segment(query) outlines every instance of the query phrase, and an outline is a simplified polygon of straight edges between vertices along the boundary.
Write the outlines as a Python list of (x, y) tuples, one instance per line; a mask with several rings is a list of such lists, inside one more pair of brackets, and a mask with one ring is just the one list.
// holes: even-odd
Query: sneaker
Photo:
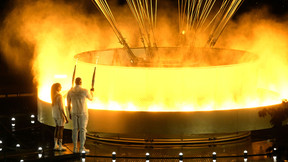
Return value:
[(84, 148), (80, 148), (80, 151), (78, 152), (83, 153), (89, 153), (91, 151), (88, 149)]
[(61, 146), (59, 146), (58, 151), (66, 151), (66, 149)]
[(55, 151), (59, 150), (59, 146), (57, 145), (55, 145), (53, 149)]
[(78, 148), (76, 147), (73, 148), (73, 153), (78, 153)]

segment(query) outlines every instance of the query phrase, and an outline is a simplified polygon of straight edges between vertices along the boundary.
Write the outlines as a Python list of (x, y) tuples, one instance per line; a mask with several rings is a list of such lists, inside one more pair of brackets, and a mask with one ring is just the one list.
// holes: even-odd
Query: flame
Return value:
[[(288, 76), (282, 74), (288, 74), (287, 67), (287, 60), (284, 60), (288, 53), (287, 42), (285, 30), (281, 30), (282, 25), (276, 26), (264, 21), (258, 24), (249, 21), (244, 17), (241, 21), (236, 23), (236, 27), (231, 24), (232, 32), (230, 28), (226, 29), (232, 33), (224, 35), (219, 44), (225, 47), (229, 44), (229, 48), (249, 51), (258, 55), (259, 61), (249, 64), (241, 64), (228, 66), (189, 68), (165, 68), (125, 67), (101, 65), (97, 64), (94, 101), (88, 103), (89, 108), (94, 109), (136, 111), (201, 111), (224, 110), (244, 108), (250, 108), (281, 103), (281, 99), (288, 97)], [(75, 61), (61, 55), (58, 56), (59, 51), (53, 51), (48, 53), (57, 53), (51, 58), (60, 60), (55, 68), (49, 72), (39, 67), (42, 78), (38, 78), (39, 82), (39, 99), (49, 102), (50, 86), (55, 82), (61, 82), (64, 96), (71, 87), (71, 76)], [(83, 87), (90, 89), (91, 79), (94, 66), (78, 61), (76, 76), (82, 77), (83, 81)], [(63, 70), (62, 74), (69, 76), (66, 78), (52, 78), (48, 75), (58, 72), (59, 68)], [(44, 52), (53, 47), (45, 45), (53, 44), (50, 39), (48, 42), (43, 44), (40, 53)], [(87, 51), (87, 45), (81, 45), (84, 43), (78, 42), (82, 49), (86, 49), (79, 52)], [(254, 38), (242, 31), (249, 31), (254, 34)], [(245, 25), (248, 22), (254, 26), (252, 29), (247, 29), (250, 25)], [(42, 65), (49, 60), (38, 60)], [(47, 54), (41, 54), (44, 58), (46, 59)], [(76, 54), (76, 50), (74, 55), (70, 54), (71, 59)], [(226, 43), (224, 46), (221, 41)]]
[[(248, 51), (259, 55), (259, 60), (252, 64), (240, 64), (236, 66), (201, 68), (137, 68), (97, 65), (94, 101), (88, 103), (91, 109), (138, 111), (201, 111), (222, 110), (242, 108), (249, 108), (280, 103), (282, 99), (288, 97), (288, 56), (288, 43), (287, 22), (280, 23), (271, 19), (267, 19), (267, 15), (261, 13), (256, 14), (252, 12), (243, 16), (233, 23), (229, 23), (216, 45), (222, 48), (238, 49)], [(31, 63), (33, 67), (32, 71), (37, 84), (39, 99), (50, 103), (50, 88), (53, 83), (58, 82), (62, 84), (62, 91), (64, 98), (71, 86), (73, 68), (75, 64), (74, 55), (81, 52), (97, 49), (117, 48), (121, 47), (108, 25), (100, 18), (90, 13), (89, 15), (79, 9), (79, 5), (67, 4), (63, 2), (21, 1), (21, 3), (15, 3), (15, 7), (3, 22), (3, 28), (0, 32), (3, 37), (0, 41), (5, 58), (13, 65), (20, 59), (19, 67), (25, 70), (27, 63), (23, 66), (23, 62), (18, 54), (22, 54), (23, 49), (16, 47), (23, 42), (33, 45), (34, 55)], [(175, 36), (179, 31), (173, 25), (175, 21), (170, 19), (171, 13), (166, 20), (165, 15), (159, 18), (159, 29), (155, 33), (159, 34), (159, 46), (175, 46)], [(133, 45), (140, 45), (140, 40), (130, 41), (135, 39), (136, 28), (131, 28), (130, 24), (126, 27), (127, 12), (120, 10), (117, 14), (124, 23), (119, 24), (127, 41)], [(76, 76), (83, 77), (83, 87), (89, 89), (94, 66), (78, 61)], [(259, 20), (255, 20), (255, 15), (263, 15)], [(126, 16), (120, 16), (122, 12)]]
[[(255, 63), (248, 64), (243, 64), (231, 65), (225, 66), (168, 68), (126, 67), (102, 65), (97, 64), (96, 76), (95, 93), (93, 102), (89, 102), (88, 106), (92, 109), (117, 110), (134, 111), (202, 111), (223, 110), (254, 107), (277, 104), (281, 102), (281, 96), (276, 92), (265, 89), (259, 89), (258, 85), (258, 79), (257, 70), (252, 70), (259, 65)], [(39, 88), (39, 98), (44, 101), (50, 102), (50, 97), (49, 92), (51, 83), (56, 82), (62, 83), (64, 97), (71, 86), (70, 78), (54, 77), (51, 82)], [(76, 76), (80, 76), (83, 80), (83, 87), (89, 89), (93, 72), (93, 64), (78, 62)]]

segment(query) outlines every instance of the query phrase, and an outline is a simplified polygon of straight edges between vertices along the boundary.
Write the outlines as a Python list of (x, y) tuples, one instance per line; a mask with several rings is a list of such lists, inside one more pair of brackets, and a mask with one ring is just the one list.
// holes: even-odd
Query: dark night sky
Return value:
[[(0, 93), (4, 93), (13, 87), (15, 87), (11, 89), (17, 89), (20, 91), (27, 91), (27, 87), (33, 87), (32, 78), (32, 74), (28, 73), (19, 72), (13, 71), (12, 65), (7, 65), (0, 48)], [(259, 9), (264, 6), (268, 6), (271, 13), (273, 15), (280, 17), (288, 13), (288, 0), (244, 0), (243, 4), (237, 12), (234, 18), (240, 15), (253, 9)], [(3, 24), (3, 21), (8, 12), (12, 9), (15, 2), (14, 0), (0, 0), (0, 28)], [(75, 0), (61, 0), (70, 3), (81, 3), (81, 6), (87, 10), (87, 13), (92, 12), (98, 12), (92, 4), (90, 0), (81, 1)], [(118, 4), (121, 5), (126, 4), (126, 0), (118, 0)], [(28, 88), (28, 91), (35, 90), (34, 88)], [(54, 0), (55, 2), (58, 0)]]

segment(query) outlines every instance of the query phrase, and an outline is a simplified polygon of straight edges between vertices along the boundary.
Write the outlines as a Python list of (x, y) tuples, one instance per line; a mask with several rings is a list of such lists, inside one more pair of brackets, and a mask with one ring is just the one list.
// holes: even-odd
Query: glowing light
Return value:
[(35, 118), (35, 115), (33, 114), (29, 117), (34, 118)]
[[(217, 67), (195, 68), (149, 68), (149, 72), (146, 68), (137, 67), (139, 68), (97, 65), (97, 75), (94, 100), (88, 103), (89, 109), (98, 109), (123, 111), (201, 111), (224, 110), (244, 108), (250, 108), (277, 104), (281, 103), (280, 95), (271, 91), (258, 89), (252, 84), (254, 79), (246, 80), (239, 84), (239, 80), (234, 73), (235, 70), (240, 70), (237, 66), (225, 67), (222, 69)], [(38, 94), (40, 99), (47, 102), (51, 102), (50, 95), (50, 86), (55, 81), (51, 80), (50, 83), (44, 85), (38, 88)], [(83, 87), (89, 87), (93, 68), (87, 70), (85, 66), (79, 63), (78, 66), (83, 66), (82, 69), (77, 69), (83, 80)], [(225, 71), (225, 74), (235, 76), (232, 80), (228, 82), (219, 78), (217, 83), (224, 82), (220, 86), (210, 82), (211, 79), (217, 80), (216, 74), (223, 75), (221, 70)], [(65, 98), (67, 92), (70, 88), (70, 78), (65, 78), (62, 84), (62, 93)], [(247, 88), (242, 90), (242, 94), (238, 93), (238, 86)], [(131, 76), (134, 76), (133, 81), (126, 80)], [(232, 97), (231, 93), (236, 93), (240, 96)], [(247, 70), (248, 66), (245, 65), (243, 70)], [(201, 76), (201, 78), (195, 78), (195, 76)], [(243, 84), (246, 82), (250, 84), (247, 85)], [(186, 79), (178, 80), (183, 77)]]
[(13, 116), (11, 119), (11, 121), (15, 121), (16, 120)]
[(161, 106), (157, 105), (153, 105), (149, 107), (148, 110), (149, 111), (161, 111), (163, 108)]
[(179, 154), (179, 160), (182, 161), (183, 159), (183, 153), (181, 151)]
[(108, 106), (108, 110), (122, 110), (121, 105), (120, 105), (116, 102), (110, 102)]
[(244, 150), (243, 154), (244, 152), (244, 162), (246, 158), (247, 160), (247, 156), (248, 152), (247, 150)]
[[(130, 111), (202, 111), (225, 110), (244, 108), (250, 108), (269, 105), (279, 104), (282, 98), (288, 96), (287, 76), (282, 75), (286, 73), (286, 63), (275, 57), (274, 53), (285, 56), (287, 52), (287, 48), (279, 48), (279, 41), (283, 47), (286, 47), (286, 39), (284, 34), (282, 40), (271, 42), (271, 35), (275, 38), (282, 38), (278, 31), (274, 33), (272, 32), (266, 32), (266, 28), (262, 25), (257, 35), (258, 40), (250, 44), (256, 44), (250, 51), (255, 52), (263, 59), (261, 56), (265, 56), (268, 60), (260, 60), (252, 64), (246, 64), (193, 68), (166, 68), (128, 67), (101, 65), (101, 61), (106, 58), (95, 59), (91, 64), (82, 61), (76, 57), (77, 71), (76, 75), (82, 77), (84, 82), (83, 87), (90, 89), (91, 74), (96, 62), (97, 66), (97, 72), (95, 92), (95, 102), (89, 103), (89, 109), (96, 109)], [(37, 47), (37, 56), (34, 63), (36, 78), (38, 83), (38, 94), (40, 99), (47, 102), (51, 102), (50, 95), (50, 91), (51, 85), (55, 82), (61, 82), (64, 98), (71, 86), (71, 75), (75, 62), (73, 59), (74, 53), (85, 51), (88, 49), (94, 49), (95, 45), (86, 40), (91, 40), (96, 35), (84, 34), (88, 37), (82, 37), (78, 40), (73, 40), (73, 47), (71, 47), (70, 37), (66, 38), (66, 28), (62, 28), (58, 30), (49, 32), (45, 38), (43, 34), (42, 24), (38, 26), (41, 30), (31, 39), (36, 41)], [(30, 24), (38, 24), (34, 21), (27, 23), (26, 28), (34, 33), (35, 27), (31, 28)], [(180, 29), (181, 34), (189, 34), (192, 32), (183, 26)], [(114, 51), (104, 51), (107, 58), (115, 54)], [(47, 68), (48, 63), (55, 62), (55, 66)], [(167, 44), (168, 48), (173, 46), (171, 44), (164, 42), (160, 47)], [(247, 49), (241, 48), (243, 43), (233, 49)], [(129, 27), (127, 31), (134, 30), (134, 28)], [(120, 46), (111, 45), (112, 49)], [(164, 34), (164, 29), (158, 31)], [(69, 56), (65, 55), (62, 53), (69, 53)], [(266, 56), (270, 56), (273, 52), (273, 58)], [(63, 34), (63, 39), (58, 36)], [(268, 90), (265, 93), (262, 89)], [(270, 31), (274, 28), (270, 26)], [(46, 22), (48, 25), (52, 22)], [(228, 38), (233, 42), (235, 40)], [(264, 48), (263, 44), (268, 46)]]
[(216, 152), (213, 152), (212, 155), (214, 161), (216, 158)]
[(19, 148), (20, 148), (20, 144), (16, 144), (16, 147)]
[(138, 110), (136, 106), (132, 103), (128, 103), (127, 106), (126, 112), (127, 111), (137, 111)]
[(63, 79), (67, 78), (67, 75), (65, 74), (60, 75), (62, 74), (56, 74), (58, 75), (54, 75), (54, 78), (59, 79)]
[(184, 105), (181, 110), (184, 111), (194, 111), (194, 109), (192, 105)]
[(146, 162), (148, 159), (148, 162), (150, 158), (150, 154), (148, 152), (144, 155), (146, 155)]
[(183, 36), (185, 33), (186, 33), (184, 29), (181, 33), (182, 33)]
[(273, 156), (273, 162), (277, 162), (277, 156)]
[[(287, 62), (283, 61), (287, 54), (287, 31), (280, 28), (286, 29), (287, 25), (283, 26), (278, 22), (275, 24), (270, 22), (266, 24), (256, 22), (248, 22), (244, 17), (235, 27), (238, 31), (234, 30), (227, 32), (232, 34), (233, 37), (228, 36), (223, 38), (227, 43), (227, 47), (235, 49), (247, 49), (258, 54), (262, 59), (254, 67), (232, 70), (223, 69), (215, 67), (214, 72), (204, 72), (194, 73), (188, 70), (178, 75), (169, 69), (163, 70), (163, 75), (151, 74), (146, 71), (156, 71), (155, 69), (143, 68), (147, 73), (128, 72), (119, 72), (120, 67), (113, 67), (109, 72), (108, 67), (97, 66), (97, 78), (96, 83), (99, 84), (99, 93), (95, 96), (95, 100), (99, 99), (99, 102), (94, 103), (88, 108), (95, 109), (139, 111), (149, 111), (152, 104), (151, 111), (199, 111), (224, 110), (242, 108), (250, 108), (275, 104), (280, 103), (281, 98), (288, 96), (287, 77)], [(38, 94), (40, 99), (44, 101), (50, 102), (50, 88), (53, 83), (60, 80), (63, 84), (63, 95), (71, 86), (71, 78), (70, 78), (75, 61), (73, 58), (75, 53), (106, 46), (110, 48), (115, 48), (119, 47), (118, 42), (114, 40), (110, 39), (110, 34), (106, 34), (109, 39), (103, 39), (103, 35), (93, 30), (97, 25), (93, 23), (95, 18), (91, 22), (86, 16), (78, 15), (86, 21), (79, 19), (75, 19), (70, 14), (65, 14), (64, 22), (56, 11), (60, 11), (64, 13), (73, 13), (74, 8), (67, 5), (63, 6), (57, 4), (47, 6), (54, 6), (53, 10), (45, 10), (44, 14), (41, 12), (32, 15), (30, 11), (42, 11), (42, 7), (47, 7), (46, 3), (39, 2), (39, 5), (28, 5), (18, 10), (23, 10), (22, 14), (11, 14), (4, 29), (3, 44), (9, 44), (10, 35), (20, 35), (31, 44), (35, 44), (35, 58), (33, 64), (33, 71), (38, 84)], [(161, 28), (154, 33), (159, 33), (160, 40), (165, 40), (157, 44), (159, 48), (164, 45), (171, 47), (166, 36), (175, 29), (167, 26), (168, 30)], [(198, 15), (190, 14), (195, 17), (196, 22), (203, 22), (202, 25), (198, 24), (197, 27), (210, 23), (204, 23), (205, 18), (213, 18), (213, 11), (210, 15), (203, 16), (200, 11), (211, 11), (207, 8), (200, 6)], [(194, 23), (188, 25), (186, 21), (191, 20), (188, 16), (193, 9), (179, 16), (182, 20), (186, 19), (183, 23), (179, 24), (181, 34), (191, 33), (184, 25), (190, 26)], [(231, 76), (231, 72), (239, 74), (229, 82), (216, 79), (223, 74), (216, 72), (222, 70), (227, 72), (227, 77)], [(151, 86), (141, 86), (137, 87), (137, 83), (142, 83), (143, 76), (151, 79), (145, 80), (153, 83), (153, 79), (159, 87)], [(180, 83), (167, 88), (163, 88), (170, 79), (166, 74), (170, 74), (174, 78), (171, 82)], [(91, 74), (86, 67), (83, 71), (76, 74), (80, 76), (90, 75), (84, 81), (90, 80)], [(248, 74), (247, 78), (253, 78), (256, 80), (250, 80), (239, 87), (236, 83), (242, 83), (241, 77)], [(262, 88), (278, 93), (270, 97), (267, 93), (255, 92)], [(214, 85), (207, 84), (210, 87), (204, 87), (202, 91), (195, 83), (201, 83), (206, 81)], [(135, 33), (136, 27), (132, 27), (130, 23), (124, 33)], [(249, 27), (253, 33), (248, 36), (244, 34), (243, 25)], [(137, 88), (134, 93), (125, 94), (125, 87)], [(178, 21), (172, 18), (167, 22), (156, 25), (160, 27), (165, 26), (172, 22), (174, 23)], [(222, 12), (215, 20), (220, 20), (226, 17), (230, 19), (230, 16), (224, 16), (226, 12)], [(229, 7), (222, 7), (228, 9), (233, 9), (227, 15), (236, 12), (237, 5)], [(11, 20), (26, 20), (21, 26), (12, 27), (18, 23)], [(174, 98), (180, 103), (171, 104), (170, 98)], [(182, 89), (187, 89), (187, 94), (180, 96)], [(147, 95), (140, 94), (138, 90), (143, 91), (147, 89)], [(108, 106), (111, 102), (115, 102), (116, 108)], [(238, 91), (233, 96), (227, 96), (233, 91)], [(52, 28), (56, 23), (60, 23), (58, 28)], [(191, 98), (187, 95), (190, 91), (191, 96), (200, 95)], [(76, 39), (70, 39), (74, 34), (77, 35)], [(131, 21), (132, 14), (126, 16)], [(232, 38), (243, 38), (244, 36), (245, 41)], [(215, 85), (214, 82), (222, 83), (220, 86)], [(215, 102), (208, 99), (210, 98), (216, 98)], [(205, 91), (212, 91), (205, 96)], [(18, 53), (11, 50), (9, 54)], [(228, 90), (223, 93), (218, 93), (222, 90)], [(90, 89), (88, 83), (84, 87)], [(178, 81), (182, 81), (187, 78), (183, 84)], [(190, 98), (192, 103), (186, 103)], [(125, 107), (130, 102), (132, 106)], [(136, 36), (131, 34), (127, 38)], [(5, 50), (10, 47), (1, 47)], [(104, 92), (107, 87), (110, 91)], [(107, 43), (102, 43), (106, 40), (110, 41)], [(105, 75), (106, 79), (100, 80)], [(128, 96), (133, 96), (130, 101)], [(116, 74), (115, 77), (108, 74)], [(156, 92), (156, 96), (150, 95)], [(181, 108), (174, 105), (182, 105)], [(229, 21), (225, 18), (223, 22)], [(42, 18), (48, 15), (47, 19)], [(248, 43), (249, 48), (245, 47)], [(9, 48), (14, 49), (13, 45)], [(195, 87), (189, 86), (195, 84)], [(186, 7), (182, 8), (186, 11)], [(162, 20), (162, 16), (158, 14)], [(242, 32), (238, 32), (240, 28)], [(69, 33), (73, 30), (73, 34)], [(126, 80), (127, 84), (123, 84)], [(211, 24), (211, 27), (216, 25)], [(80, 61), (79, 66), (82, 66)], [(77, 65), (78, 57), (76, 61)]]
[(112, 160), (115, 160), (116, 158), (116, 152), (112, 152)]

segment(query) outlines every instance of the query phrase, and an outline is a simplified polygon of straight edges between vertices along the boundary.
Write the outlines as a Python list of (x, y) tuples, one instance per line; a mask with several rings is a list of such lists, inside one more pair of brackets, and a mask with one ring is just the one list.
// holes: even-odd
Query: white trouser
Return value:
[(73, 128), (72, 133), (72, 140), (75, 148), (77, 148), (78, 134), (79, 130), (80, 131), (80, 135), (79, 133), (80, 139), (80, 149), (83, 149), (86, 139), (86, 129), (88, 122), (88, 115), (84, 114), (81, 115), (73, 114), (72, 115)]

